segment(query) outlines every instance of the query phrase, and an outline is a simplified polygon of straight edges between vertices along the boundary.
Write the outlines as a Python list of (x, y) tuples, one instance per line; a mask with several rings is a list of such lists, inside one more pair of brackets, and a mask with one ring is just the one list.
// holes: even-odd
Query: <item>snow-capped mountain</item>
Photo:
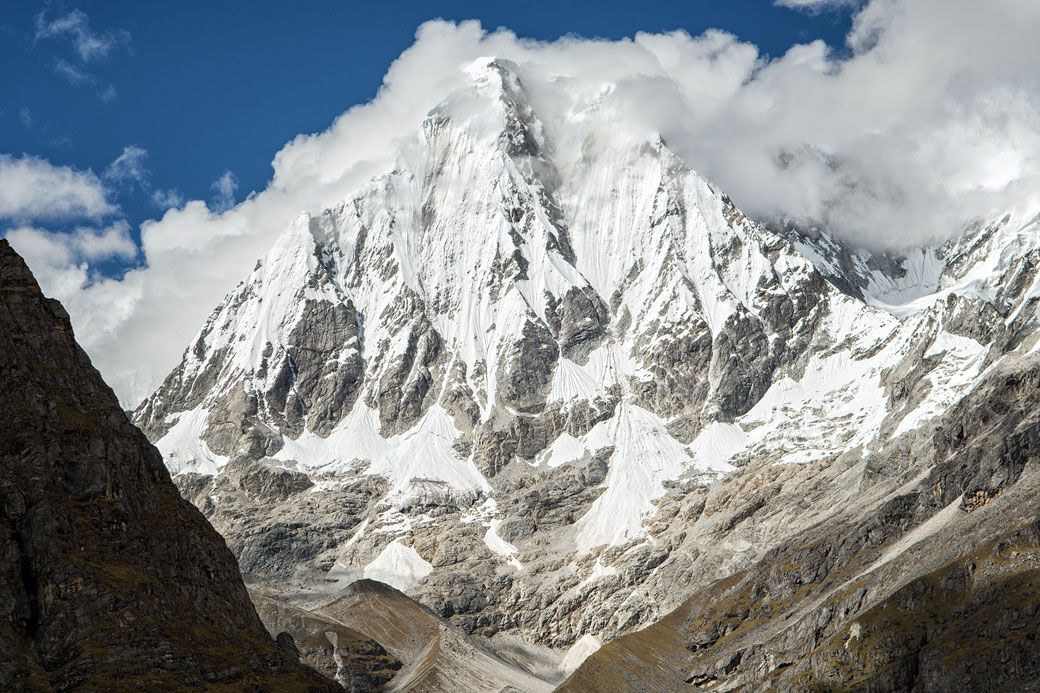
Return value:
[[(808, 237), (769, 229), (743, 216), (729, 198), (673, 154), (659, 136), (624, 127), (581, 129), (597, 106), (591, 99), (564, 121), (542, 122), (525, 89), (521, 66), (489, 58), (470, 65), (471, 85), (446, 97), (398, 152), (394, 167), (331, 209), (297, 216), (252, 272), (213, 312), (175, 370), (134, 416), (156, 443), (183, 490), (227, 537), (243, 571), (274, 587), (331, 593), (364, 576), (402, 589), (472, 633), (513, 632), (542, 647), (576, 647), (570, 669), (600, 642), (653, 621), (707, 582), (747, 566), (803, 528), (839, 515), (870, 478), (861, 462), (925, 426), (961, 399), (1006, 352), (1031, 350), (1039, 287), (1036, 222), (1007, 218), (979, 227), (957, 242), (895, 259), (846, 248), (827, 236)], [(557, 143), (581, 135), (580, 156), (559, 156)]]

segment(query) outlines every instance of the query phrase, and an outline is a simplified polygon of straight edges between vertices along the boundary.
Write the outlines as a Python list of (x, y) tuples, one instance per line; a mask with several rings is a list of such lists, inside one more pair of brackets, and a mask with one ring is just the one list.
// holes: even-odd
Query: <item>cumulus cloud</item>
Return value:
[[(91, 265), (108, 260), (131, 261), (138, 257), (139, 249), (130, 236), (129, 224), (121, 220), (104, 227), (79, 227), (68, 233), (58, 233), (31, 226), (21, 226), (7, 231), (6, 237), (31, 267), (46, 294), (60, 298), (70, 314), (75, 316), (77, 337), (81, 332), (89, 336), (88, 343), (116, 339), (125, 325), (125, 319), (142, 298), (132, 282), (121, 282), (100, 278)], [(108, 310), (98, 309), (107, 304)]]
[[(174, 364), (211, 309), (269, 247), (283, 226), (301, 210), (318, 212), (343, 200), (367, 180), (393, 166), (393, 153), (418, 129), (426, 113), (469, 79), (460, 67), (482, 56), (500, 56), (517, 64), (532, 101), (561, 157), (578, 155), (583, 138), (621, 123), (643, 134), (660, 133), (676, 153), (726, 191), (743, 210), (755, 217), (789, 219), (804, 227), (825, 227), (851, 243), (890, 250), (951, 237), (972, 220), (1037, 209), (1040, 178), (1040, 48), (1031, 33), (1040, 23), (1040, 4), (1009, 0), (871, 0), (858, 9), (846, 50), (836, 53), (821, 42), (797, 46), (779, 58), (767, 59), (756, 47), (720, 30), (693, 37), (681, 32), (610, 41), (566, 37), (550, 43), (522, 39), (505, 30), (486, 32), (476, 23), (429, 22), (418, 30), (415, 43), (392, 64), (374, 101), (343, 113), (325, 132), (297, 136), (273, 157), (274, 176), (266, 189), (235, 205), (233, 177), (223, 176), (211, 203), (188, 201), (141, 227), (143, 265), (119, 280), (77, 279), (71, 270), (53, 292), (69, 304), (78, 332), (97, 364), (128, 405), (147, 395)], [(558, 127), (567, 118), (581, 127)]]
[(104, 178), (117, 184), (121, 184), (130, 186), (147, 187), (148, 183), (149, 172), (145, 164), (148, 154), (145, 149), (136, 145), (126, 145), (119, 156), (108, 165), (103, 173)]
[(58, 269), (87, 262), (91, 263), (114, 259), (126, 261), (133, 260), (140, 251), (130, 236), (128, 222), (119, 220), (106, 227), (77, 227), (71, 232), (54, 232), (30, 226), (22, 226), (8, 231), (6, 237), (19, 252), (36, 266), (45, 265)]
[(46, 10), (35, 17), (35, 39), (67, 39), (82, 62), (98, 61), (107, 57), (114, 48), (129, 42), (130, 34), (125, 31), (108, 31), (100, 33), (91, 30), (89, 16), (77, 8), (68, 13), (51, 19), (47, 17)]
[(56, 166), (43, 159), (27, 156), (17, 158), (0, 153), (0, 217), (20, 221), (31, 219), (56, 220), (67, 220), (81, 218), (99, 218), (114, 212), (116, 208), (108, 199), (106, 189), (98, 177), (90, 171), (83, 171), (64, 166)]

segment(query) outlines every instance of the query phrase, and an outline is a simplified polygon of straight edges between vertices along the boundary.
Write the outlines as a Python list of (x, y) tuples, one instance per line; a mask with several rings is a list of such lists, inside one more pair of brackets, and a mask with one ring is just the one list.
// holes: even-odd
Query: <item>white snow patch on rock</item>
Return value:
[(520, 552), (515, 546), (501, 538), (497, 533), (497, 528), (501, 523), (501, 519), (495, 519), (483, 525), (488, 528), (484, 536), (484, 544), (494, 553), (508, 559), (509, 564), (518, 570), (523, 570), (522, 564), (514, 557)]
[(363, 574), (364, 578), (379, 581), (392, 586), (400, 590), (405, 591), (416, 585), (432, 572), (433, 566), (422, 558), (414, 549), (402, 543), (402, 538), (398, 538), (386, 546), (378, 556), (364, 568)]
[(643, 520), (654, 513), (653, 501), (665, 493), (663, 481), (676, 479), (693, 464), (685, 446), (670, 435), (660, 417), (630, 402), (623, 402), (613, 419), (597, 425), (586, 437), (600, 437), (609, 428), (613, 434), (606, 436), (615, 447), (604, 484), (607, 488), (597, 499), (589, 510), (576, 524), (576, 542), (580, 553), (586, 553), (595, 546), (616, 545), (644, 536)]
[(703, 429), (688, 447), (698, 468), (718, 472), (726, 473), (736, 470), (729, 462), (732, 458), (745, 449), (747, 442), (747, 436), (739, 426), (732, 423), (712, 422)]
[(984, 363), (987, 349), (973, 339), (955, 335), (941, 331), (925, 355), (926, 358), (941, 354), (945, 356), (934, 370), (927, 375), (931, 387), (926, 397), (914, 410), (904, 417), (894, 435), (896, 436), (916, 428), (925, 422), (945, 412), (965, 394), (978, 379)]
[(560, 434), (554, 442), (539, 455), (539, 463), (543, 463), (552, 469), (568, 463), (581, 460), (587, 452), (585, 445), (576, 438), (565, 432)]
[(190, 472), (213, 476), (228, 463), (229, 458), (215, 453), (209, 447), (202, 437), (210, 413), (201, 407), (172, 416), (177, 421), (156, 444), (171, 475)]
[(601, 647), (600, 641), (594, 636), (590, 634), (586, 634), (576, 641), (568, 650), (561, 663), (560, 667), (565, 676), (572, 674), (584, 661)]
[(599, 559), (597, 559), (590, 574), (579, 584), (579, 588), (593, 583), (605, 577), (614, 576), (618, 575), (619, 571), (613, 566), (604, 567)]

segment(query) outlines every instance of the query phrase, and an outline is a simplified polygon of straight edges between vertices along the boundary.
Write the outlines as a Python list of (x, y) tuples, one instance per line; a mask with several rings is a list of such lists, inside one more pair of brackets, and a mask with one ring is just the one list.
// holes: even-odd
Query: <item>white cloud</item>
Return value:
[[(121, 279), (76, 283), (72, 269), (53, 292), (69, 304), (78, 335), (127, 405), (149, 393), (176, 361), (211, 309), (269, 247), (278, 233), (301, 209), (317, 212), (342, 200), (365, 181), (393, 166), (392, 154), (418, 129), (426, 112), (468, 79), (458, 68), (480, 56), (499, 56), (517, 62), (533, 103), (562, 157), (578, 154), (584, 136), (621, 122), (644, 133), (660, 132), (677, 153), (717, 184), (751, 215), (787, 217), (804, 224), (824, 225), (848, 240), (874, 247), (894, 248), (956, 234), (968, 220), (1037, 205), (1040, 188), (1040, 45), (1031, 34), (1040, 23), (1040, 4), (1014, 0), (872, 0), (857, 12), (846, 53), (836, 54), (820, 41), (797, 47), (770, 61), (753, 46), (725, 33), (647, 35), (611, 42), (566, 37), (548, 44), (518, 38), (508, 31), (484, 32), (477, 23), (430, 22), (419, 29), (415, 43), (392, 64), (374, 101), (343, 113), (324, 133), (299, 135), (273, 157), (274, 176), (266, 189), (234, 206), (233, 176), (221, 177), (212, 206), (192, 200), (141, 227), (145, 265)], [(563, 130), (554, 124), (581, 112), (583, 130)]]
[(36, 266), (45, 265), (56, 268), (115, 259), (129, 262), (137, 257), (139, 249), (130, 236), (128, 223), (122, 219), (104, 227), (77, 227), (71, 232), (54, 232), (30, 226), (23, 226), (7, 231), (6, 237), (19, 252)]
[(235, 193), (239, 186), (236, 176), (230, 171), (226, 170), (219, 178), (212, 183), (211, 189), (215, 194), (212, 200), (210, 207), (213, 211), (219, 213), (224, 212), (232, 208), (235, 203)]
[(862, 3), (862, 0), (774, 0), (776, 5), (793, 9), (804, 10), (812, 12), (817, 12), (855, 6)]
[(160, 209), (165, 210), (172, 208), (178, 208), (184, 205), (185, 199), (183, 195), (176, 189), (158, 189), (153, 191), (151, 199), (153, 204)]
[(146, 187), (148, 183), (149, 172), (145, 164), (148, 154), (144, 148), (134, 145), (126, 145), (119, 156), (107, 166), (103, 174), (104, 178), (118, 184), (126, 184), (130, 186)]
[(52, 63), (54, 72), (74, 86), (90, 85), (96, 83), (96, 78), (92, 75), (81, 68), (63, 59), (59, 58)]
[(19, 110), (19, 120), (22, 125), (27, 129), (31, 129), (33, 124), (33, 116), (31, 110), (24, 107)]
[[(75, 9), (65, 14), (50, 19), (45, 9), (35, 17), (35, 42), (45, 39), (65, 39), (78, 59), (71, 61), (61, 57), (55, 57), (51, 64), (54, 73), (74, 86), (94, 86), (99, 84), (99, 78), (84, 66), (101, 61), (119, 46), (129, 46), (131, 35), (123, 30), (112, 30), (99, 33), (91, 29), (88, 15), (79, 9)], [(108, 103), (119, 95), (113, 85), (102, 85), (96, 93), (98, 100)]]
[(99, 218), (114, 212), (116, 208), (108, 200), (105, 188), (96, 175), (90, 171), (81, 171), (65, 166), (56, 166), (43, 159), (27, 156), (17, 158), (0, 153), (0, 218), (19, 220), (39, 219), (52, 220), (64, 220), (80, 218)]
[(80, 10), (74, 9), (67, 14), (48, 20), (45, 10), (35, 17), (36, 26), (35, 39), (67, 38), (82, 62), (89, 62), (104, 59), (115, 47), (129, 42), (131, 36), (125, 31), (110, 31), (98, 33), (91, 29), (88, 15)]
[[(131, 261), (138, 257), (139, 249), (130, 237), (128, 224), (123, 220), (102, 228), (80, 227), (69, 233), (56, 233), (30, 226), (20, 227), (7, 231), (6, 237), (12, 245), (26, 260), (46, 294), (60, 299), (76, 324), (77, 337), (85, 344), (116, 339), (126, 325), (127, 318), (132, 315), (141, 298), (133, 282), (99, 279), (91, 268), (92, 263), (107, 260)], [(80, 319), (89, 314), (89, 322)], [(85, 343), (80, 332), (88, 337)]]

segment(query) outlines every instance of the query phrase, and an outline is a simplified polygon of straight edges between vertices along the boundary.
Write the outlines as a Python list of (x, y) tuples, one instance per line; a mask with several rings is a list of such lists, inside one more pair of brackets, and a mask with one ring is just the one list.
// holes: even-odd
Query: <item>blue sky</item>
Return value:
[[(850, 24), (849, 10), (802, 12), (775, 6), (767, 0), (686, 0), (667, 2), (398, 3), (192, 1), (164, 3), (123, 2), (5, 3), (0, 12), (0, 154), (37, 156), (57, 165), (92, 171), (105, 179), (112, 202), (118, 205), (136, 240), (140, 221), (161, 216), (165, 204), (179, 199), (204, 199), (220, 206), (218, 180), (230, 171), (223, 190), (239, 201), (251, 190), (261, 191), (271, 176), (271, 156), (296, 134), (322, 131), (348, 107), (372, 99), (389, 64), (413, 42), (417, 26), (431, 18), (479, 19), (487, 30), (504, 25), (522, 37), (550, 40), (569, 34), (617, 39), (641, 32), (684, 30), (694, 35), (713, 27), (725, 29), (770, 55), (782, 55), (791, 45), (821, 38), (840, 51)], [(142, 261), (125, 257), (98, 264), (104, 273), (118, 273), (123, 265)], [(130, 146), (121, 174), (109, 166)], [(48, 223), (51, 230), (78, 223), (74, 217)], [(5, 219), (2, 225), (35, 221)]]

